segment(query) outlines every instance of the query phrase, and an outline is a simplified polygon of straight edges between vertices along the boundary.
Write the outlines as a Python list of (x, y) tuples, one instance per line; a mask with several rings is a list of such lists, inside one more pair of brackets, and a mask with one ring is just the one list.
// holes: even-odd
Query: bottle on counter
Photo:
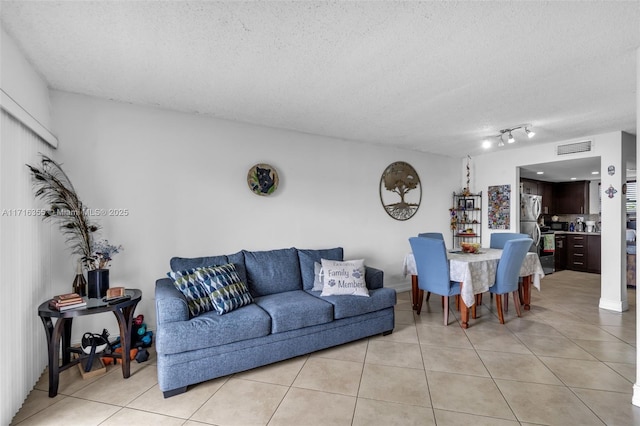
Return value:
[(575, 230), (575, 226), (573, 222), (572, 221), (569, 225), (569, 230), (570, 232), (574, 232)]

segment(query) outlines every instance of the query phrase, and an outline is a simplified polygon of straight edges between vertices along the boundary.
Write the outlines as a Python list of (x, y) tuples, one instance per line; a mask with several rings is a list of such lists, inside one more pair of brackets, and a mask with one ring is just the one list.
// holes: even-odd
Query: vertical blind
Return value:
[(637, 212), (636, 207), (637, 203), (636, 194), (636, 181), (627, 181), (626, 202), (626, 210), (628, 217), (635, 217)]
[(43, 325), (37, 314), (37, 308), (50, 292), (50, 252), (51, 236), (50, 225), (42, 221), (40, 216), (35, 215), (36, 209), (43, 208), (33, 197), (30, 174), (25, 164), (36, 164), (39, 160), (39, 153), (51, 155), (51, 147), (24, 125), (6, 112), (3, 107), (1, 116), (0, 163), (0, 285), (2, 292), (0, 311), (2, 325), (0, 352), (2, 361), (0, 365), (0, 424), (9, 424), (34, 386), (47, 364), (47, 347)]

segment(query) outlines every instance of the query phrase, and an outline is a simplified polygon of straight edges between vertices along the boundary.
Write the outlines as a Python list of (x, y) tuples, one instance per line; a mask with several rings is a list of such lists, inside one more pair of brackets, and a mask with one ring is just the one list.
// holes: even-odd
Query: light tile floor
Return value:
[(636, 312), (635, 290), (628, 290), (630, 310), (621, 314), (597, 309), (600, 293), (600, 275), (564, 271), (544, 277), (541, 293), (533, 290), (531, 309), (517, 319), (511, 302), (505, 325), (499, 325), (492, 300), (486, 294), (477, 318), (466, 331), (459, 328), (458, 313), (453, 310), (448, 328), (443, 325), (439, 297), (433, 297), (419, 317), (412, 311), (408, 292), (398, 294), (395, 332), (388, 336), (378, 336), (190, 387), (187, 393), (164, 400), (157, 386), (155, 357), (144, 363), (132, 363), (132, 377), (124, 381), (119, 367), (111, 367), (104, 376), (84, 381), (74, 367), (61, 375), (59, 395), (52, 399), (47, 396), (47, 377), (45, 373), (12, 422), (17, 425), (249, 425), (498, 425), (640, 425), (640, 408), (631, 405), (632, 387), (635, 380), (636, 343), (635, 336)]

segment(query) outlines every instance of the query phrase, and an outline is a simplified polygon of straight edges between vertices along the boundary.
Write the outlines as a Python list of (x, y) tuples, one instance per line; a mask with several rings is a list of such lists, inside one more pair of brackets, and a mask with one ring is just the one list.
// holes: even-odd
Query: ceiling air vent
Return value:
[(583, 141), (579, 142), (560, 145), (557, 146), (557, 155), (564, 155), (585, 152), (590, 152), (592, 149), (592, 140)]

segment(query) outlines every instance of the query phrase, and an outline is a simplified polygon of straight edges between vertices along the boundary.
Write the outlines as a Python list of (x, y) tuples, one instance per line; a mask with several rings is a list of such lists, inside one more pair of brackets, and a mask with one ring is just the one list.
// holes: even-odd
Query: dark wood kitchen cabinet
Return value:
[(553, 208), (555, 214), (588, 214), (589, 210), (589, 181), (578, 181), (574, 182), (562, 182), (554, 184), (554, 200), (555, 200)]
[(555, 271), (559, 271), (567, 269), (566, 263), (567, 261), (567, 236), (563, 234), (555, 234), (555, 248), (554, 261), (555, 263), (554, 267)]
[(555, 233), (556, 246), (555, 255), (555, 270), (559, 271), (564, 269), (592, 273), (601, 273), (601, 239), (600, 235), (578, 234), (563, 234)]
[(587, 236), (582, 234), (579, 235), (575, 234), (567, 234), (567, 269), (585, 272), (587, 271), (587, 262), (588, 258), (587, 247)]
[(553, 190), (554, 184), (549, 182), (542, 182), (542, 181), (538, 183), (538, 195), (542, 195), (542, 209), (541, 213), (544, 215), (549, 215), (554, 213), (553, 206), (554, 196), (554, 192)]
[(587, 272), (596, 273), (601, 273), (601, 239), (600, 235), (587, 235)]

